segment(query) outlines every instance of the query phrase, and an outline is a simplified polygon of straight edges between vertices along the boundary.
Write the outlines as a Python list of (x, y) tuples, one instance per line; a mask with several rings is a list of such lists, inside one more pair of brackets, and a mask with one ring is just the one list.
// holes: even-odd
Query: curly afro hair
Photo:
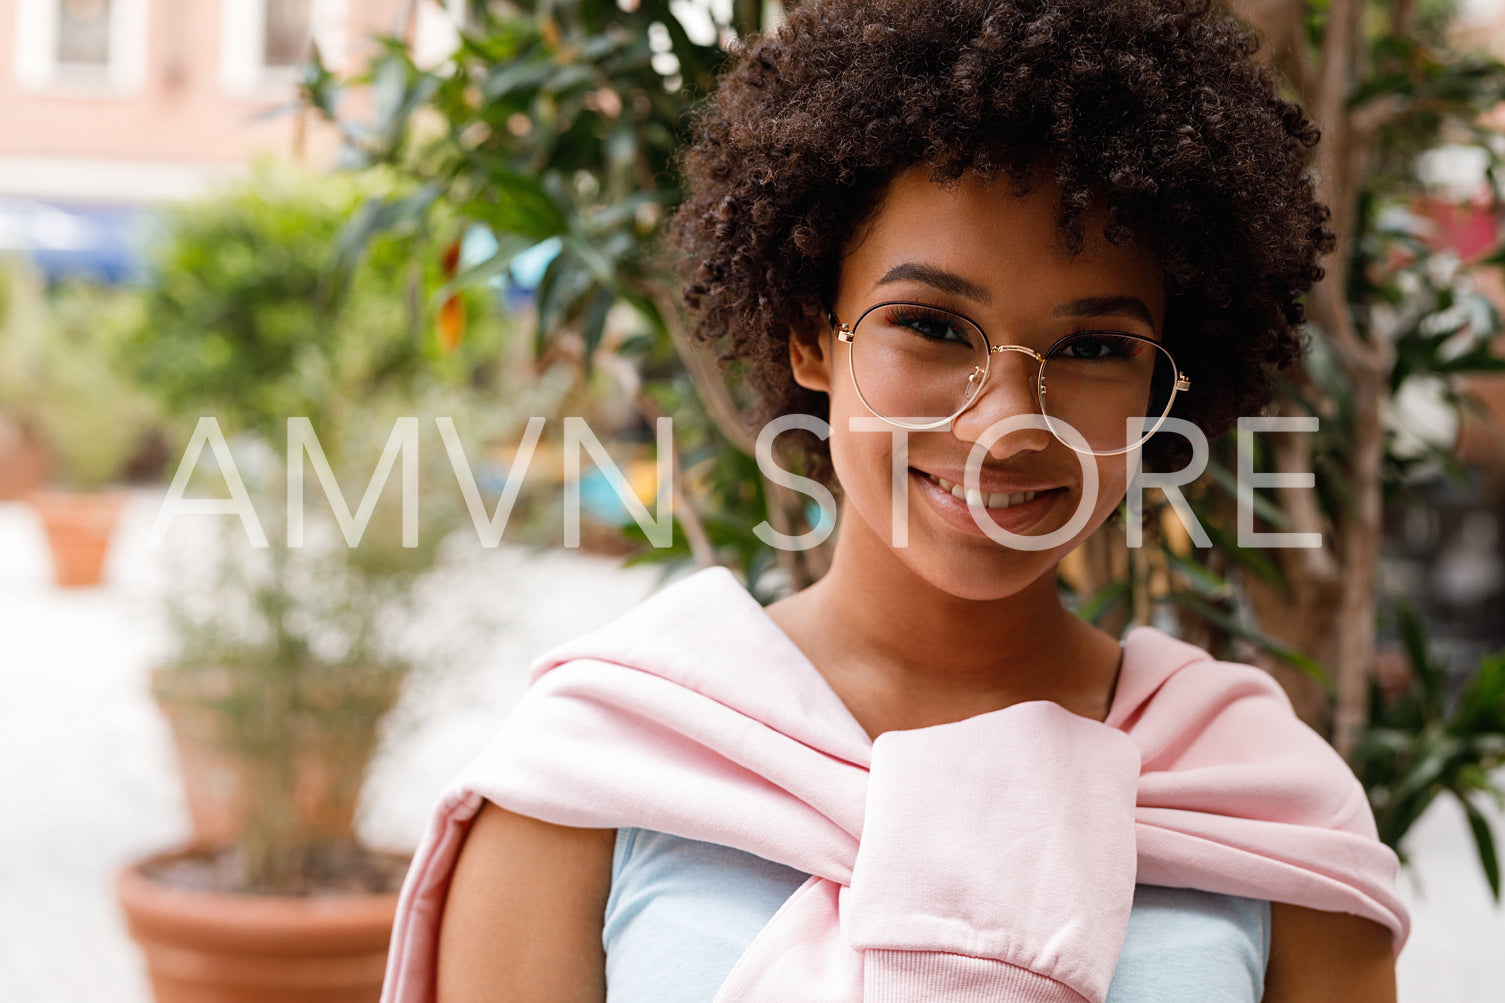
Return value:
[[(1086, 244), (1083, 222), (1090, 210), (1106, 210), (1105, 238), (1116, 244), (1137, 240), (1156, 256), (1166, 278), (1165, 340), (1194, 389), (1177, 399), (1176, 412), (1213, 436), (1270, 403), (1273, 374), (1300, 356), (1301, 294), (1323, 275), (1316, 260), (1334, 244), (1307, 168), (1318, 131), (1297, 106), (1281, 98), (1270, 70), (1251, 58), (1259, 43), (1249, 30), (1204, 0), (812, 0), (793, 9), (785, 25), (739, 52), (696, 121), (696, 139), (681, 160), (688, 193), (672, 224), (671, 239), (683, 254), (684, 297), (698, 338), (719, 347), (729, 378), (751, 397), (747, 417), (752, 428), (788, 412), (827, 416), (827, 398), (794, 384), (788, 360), (788, 333), (820, 324), (844, 248), (897, 174), (914, 165), (929, 164), (938, 183), (969, 172), (1010, 179), (1017, 191), (1046, 176), (1060, 189), (1062, 245), (1074, 254)], [(1181, 437), (1161, 435), (1147, 447), (1147, 463), (1164, 465), (1184, 453)], [(811, 444), (808, 468), (829, 480), (829, 459), (822, 444)]]

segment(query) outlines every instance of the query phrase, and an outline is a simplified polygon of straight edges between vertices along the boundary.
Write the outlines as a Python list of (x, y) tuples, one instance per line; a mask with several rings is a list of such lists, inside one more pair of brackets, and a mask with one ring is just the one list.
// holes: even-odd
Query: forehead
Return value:
[(983, 304), (1005, 315), (1049, 312), (1061, 303), (1086, 297), (1136, 296), (1148, 304), (1158, 330), (1164, 318), (1164, 284), (1159, 267), (1148, 250), (1136, 245), (1114, 246), (1102, 236), (1106, 213), (1089, 213), (1084, 219), (1084, 243), (1076, 254), (1066, 250), (1059, 225), (1061, 210), (1058, 190), (1050, 183), (1039, 183), (1021, 195), (1006, 181), (987, 182), (970, 172), (944, 186), (930, 181), (928, 167), (918, 166), (901, 173), (892, 182), (875, 212), (859, 227), (842, 260), (837, 299), (866, 301), (893, 296), (899, 290), (883, 280), (901, 265), (917, 265), (927, 270), (944, 272), (964, 281), (939, 291), (956, 296), (963, 305)]

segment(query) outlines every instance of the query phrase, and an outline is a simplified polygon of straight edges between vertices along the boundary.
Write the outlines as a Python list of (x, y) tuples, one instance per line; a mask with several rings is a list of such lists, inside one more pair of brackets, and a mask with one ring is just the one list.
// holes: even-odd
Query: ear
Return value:
[(807, 389), (829, 393), (831, 386), (833, 338), (828, 328), (822, 331), (797, 327), (791, 329), (789, 337), (789, 354), (793, 378), (797, 384)]

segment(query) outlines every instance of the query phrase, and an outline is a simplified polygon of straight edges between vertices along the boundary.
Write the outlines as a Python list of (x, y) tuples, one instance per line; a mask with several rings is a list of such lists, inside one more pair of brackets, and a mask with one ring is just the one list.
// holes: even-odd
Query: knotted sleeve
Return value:
[(841, 893), (840, 922), (849, 945), (863, 953), (863, 999), (869, 1003), (960, 1003), (985, 1000), (1100, 1001), (1105, 997), (1126, 930), (1135, 880), (1134, 806), (1139, 766), (1138, 747), (1122, 733), (1045, 702), (1030, 702), (940, 728), (885, 733), (875, 742), (862, 836), (850, 887)]

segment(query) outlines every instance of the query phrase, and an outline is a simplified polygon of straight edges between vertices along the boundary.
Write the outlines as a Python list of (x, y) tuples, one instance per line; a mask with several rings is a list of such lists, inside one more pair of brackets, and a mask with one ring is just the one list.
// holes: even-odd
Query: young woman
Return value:
[(1362, 790), (1333, 751), (1297, 721), (1270, 679), (1143, 628), (1119, 643), (1062, 608), (1055, 569), (1123, 500), (1133, 460), (1174, 464), (1186, 439), (1163, 431), (1172, 416), (1214, 435), (1269, 403), (1271, 374), (1298, 356), (1301, 297), (1332, 241), (1306, 169), (1316, 131), (1255, 61), (1249, 34), (1208, 4), (1162, 0), (812, 0), (738, 55), (705, 113), (684, 165), (691, 192), (675, 223), (697, 330), (759, 401), (752, 422), (805, 413), (829, 423), (829, 438), (808, 441), (803, 464), (842, 492), (833, 566), (821, 582), (762, 611), (724, 572), (706, 571), (674, 586), (622, 621), (550, 655), (497, 741), (449, 790), (409, 878), (390, 958), (387, 1001), (1079, 1001), (1390, 1001), (1407, 918), (1392, 889), (1395, 857), (1376, 841)]

